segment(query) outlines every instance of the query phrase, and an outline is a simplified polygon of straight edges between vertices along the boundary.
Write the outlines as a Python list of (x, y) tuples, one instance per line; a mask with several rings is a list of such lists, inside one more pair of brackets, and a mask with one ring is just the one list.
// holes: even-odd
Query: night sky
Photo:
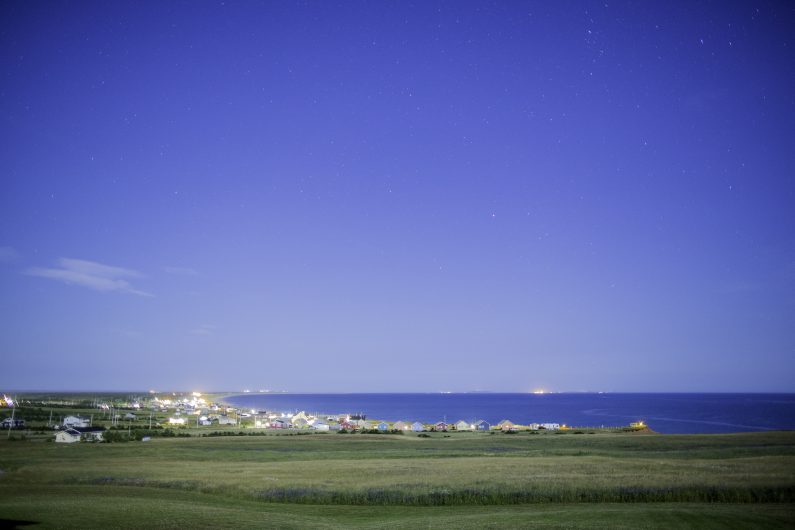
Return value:
[(580, 391), (795, 391), (795, 5), (788, 2), (267, 2), (17, 2), (0, 3), (0, 385), (3, 389), (192, 390), (286, 389), (293, 391)]

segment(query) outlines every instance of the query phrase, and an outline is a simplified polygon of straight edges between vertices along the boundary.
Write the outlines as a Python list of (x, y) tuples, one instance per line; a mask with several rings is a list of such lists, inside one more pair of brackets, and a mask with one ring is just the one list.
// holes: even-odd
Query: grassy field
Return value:
[(794, 528), (795, 517), (795, 432), (676, 436), (617, 434), (577, 435), (533, 434), (435, 433), (430, 437), (346, 434), (285, 435), (226, 437), (157, 438), (149, 442), (63, 445), (38, 441), (0, 441), (0, 518), (41, 523), (44, 527), (257, 527), (442, 527), (641, 528)]

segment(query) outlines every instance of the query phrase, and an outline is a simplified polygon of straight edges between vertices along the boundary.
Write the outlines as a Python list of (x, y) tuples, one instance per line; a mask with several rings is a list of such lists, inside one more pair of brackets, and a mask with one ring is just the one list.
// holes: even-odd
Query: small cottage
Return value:
[(421, 432), (425, 430), (425, 425), (419, 422), (414, 422), (411, 426), (411, 430), (414, 432)]
[(55, 441), (58, 443), (74, 443), (82, 441), (91, 441), (98, 442), (103, 440), (104, 427), (81, 427), (77, 428), (68, 428), (55, 434)]
[(454, 424), (454, 429), (460, 431), (464, 431), (473, 430), (473, 426), (470, 423), (463, 420), (460, 420)]
[(441, 421), (439, 422), (438, 422), (434, 425), (434, 429), (437, 431), (447, 431), (449, 426), (446, 422), (442, 421)]
[(377, 430), (381, 431), (385, 431), (389, 430), (389, 425), (385, 422), (381, 421), (383, 422), (379, 422), (375, 427)]
[(400, 431), (410, 430), (411, 427), (409, 423), (401, 421), (397, 421), (392, 427), (396, 430), (402, 430)]
[(510, 431), (517, 430), (517, 428), (515, 424), (509, 420), (505, 419), (507, 420), (503, 420), (497, 424), (497, 426), (500, 430), (505, 431)]
[(63, 426), (71, 428), (74, 427), (87, 427), (90, 425), (91, 419), (87, 417), (78, 416), (74, 416), (70, 415), (65, 417), (63, 421)]
[(301, 411), (300, 411), (291, 418), (294, 425), (296, 425), (299, 420), (306, 422), (304, 425), (309, 422), (311, 418), (310, 416), (305, 413), (307, 412)]
[(474, 423), (474, 426), (475, 430), (484, 431), (489, 431), (491, 427), (489, 423), (484, 420), (479, 420)]
[(81, 437), (81, 433), (69, 427), (68, 429), (61, 431), (57, 432), (55, 436), (55, 442), (60, 443), (75, 443), (80, 441)]
[(73, 429), (81, 434), (81, 439), (85, 441), (90, 441), (99, 442), (103, 440), (103, 435), (105, 431), (105, 427), (100, 427), (78, 427)]

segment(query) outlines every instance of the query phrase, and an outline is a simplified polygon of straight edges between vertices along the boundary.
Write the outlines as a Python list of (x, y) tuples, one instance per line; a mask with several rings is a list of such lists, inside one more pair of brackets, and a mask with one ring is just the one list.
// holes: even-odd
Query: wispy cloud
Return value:
[(68, 284), (81, 286), (100, 291), (113, 291), (151, 297), (152, 294), (135, 288), (129, 283), (128, 278), (142, 278), (142, 274), (134, 270), (106, 265), (101, 263), (85, 260), (65, 258), (60, 258), (58, 262), (59, 268), (50, 268), (36, 267), (25, 270), (25, 274), (56, 280)]
[(199, 274), (197, 271), (191, 268), (185, 267), (167, 266), (162, 268), (166, 273), (178, 275), (194, 276), (198, 276)]
[(212, 335), (217, 326), (210, 324), (203, 324), (191, 330), (190, 329), (190, 333), (194, 335), (205, 336)]
[(13, 248), (9, 246), (0, 246), (0, 263), (9, 263), (17, 260), (20, 256), (19, 252)]

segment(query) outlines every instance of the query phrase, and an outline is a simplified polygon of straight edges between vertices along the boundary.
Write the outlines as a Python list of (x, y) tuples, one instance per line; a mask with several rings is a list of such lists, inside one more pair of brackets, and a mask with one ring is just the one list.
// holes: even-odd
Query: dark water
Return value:
[(246, 394), (229, 397), (226, 401), (240, 407), (283, 412), (363, 413), (369, 418), (391, 421), (404, 420), (427, 422), (483, 419), (492, 423), (507, 419), (519, 424), (552, 422), (574, 426), (622, 426), (642, 419), (656, 431), (664, 433), (715, 433), (795, 429), (795, 394), (583, 394), (499, 394), (495, 393), (447, 394), (428, 394)]

